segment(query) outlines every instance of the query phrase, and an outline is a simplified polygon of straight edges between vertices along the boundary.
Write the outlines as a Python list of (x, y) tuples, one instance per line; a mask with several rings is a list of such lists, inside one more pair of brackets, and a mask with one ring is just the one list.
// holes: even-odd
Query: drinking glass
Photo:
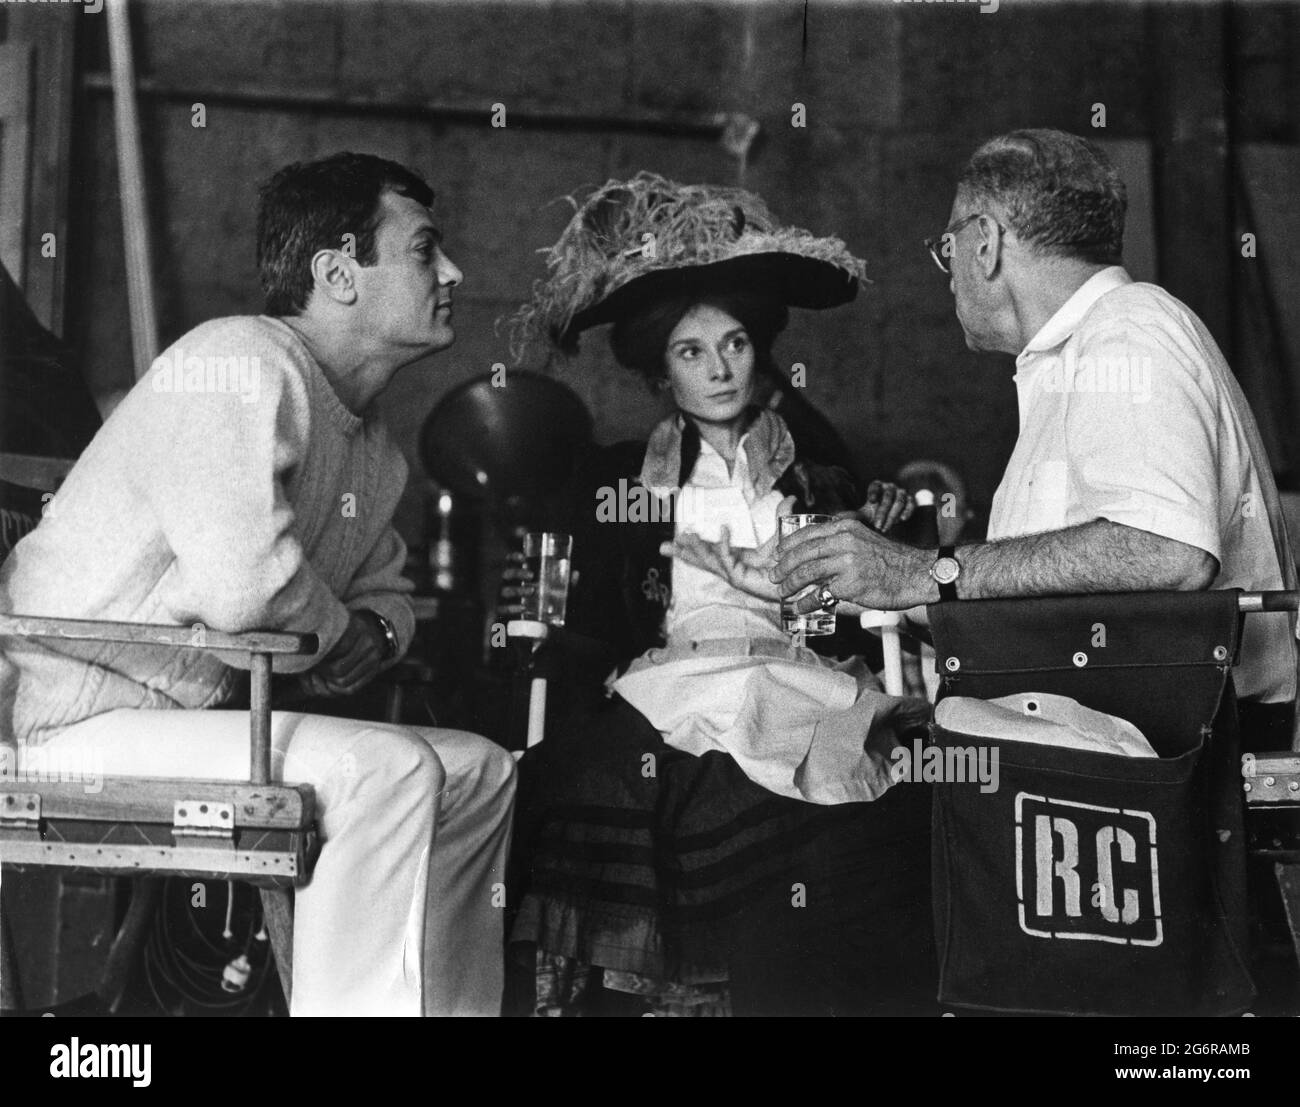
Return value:
[(521, 585), (523, 618), (562, 627), (565, 621), (571, 568), (572, 535), (546, 531), (525, 534), (524, 543), (525, 566), (532, 578)]
[[(813, 593), (820, 587), (819, 582), (808, 586), (795, 595), (781, 598), (781, 617), (782, 629), (790, 635), (821, 636), (835, 634), (836, 620), (833, 609), (821, 608), (805, 614), (795, 613), (794, 606), (796, 601)], [(807, 526), (834, 521), (830, 514), (806, 514), (781, 515), (778, 520), (779, 536), (783, 539)]]

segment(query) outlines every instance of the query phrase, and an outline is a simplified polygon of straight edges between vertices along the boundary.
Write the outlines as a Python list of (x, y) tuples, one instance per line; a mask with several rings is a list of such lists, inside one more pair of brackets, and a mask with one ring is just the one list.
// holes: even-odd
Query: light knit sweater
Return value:
[[(407, 476), (406, 464), (372, 408), (363, 419), (347, 410), (294, 330), (271, 317), (235, 317), (208, 322), (185, 335), (162, 355), (113, 412), (58, 491), (40, 525), (19, 543), (0, 570), (0, 610), (16, 614), (177, 624), (228, 632), (258, 629), (316, 633), (322, 643), (317, 657), (277, 658), (276, 671), (304, 671), (329, 651), (347, 626), (349, 609), (370, 607), (392, 621), (404, 651), (414, 632), (409, 583), (401, 575), (407, 550), (390, 522)], [(197, 650), (6, 639), (0, 645), (0, 739), (38, 741), (55, 729), (115, 708), (201, 708), (219, 705), (231, 695), (236, 659)]]

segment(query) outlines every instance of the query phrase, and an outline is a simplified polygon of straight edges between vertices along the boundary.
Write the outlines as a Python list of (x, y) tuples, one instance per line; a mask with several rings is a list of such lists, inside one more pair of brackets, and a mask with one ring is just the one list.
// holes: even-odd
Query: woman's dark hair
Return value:
[(776, 372), (772, 356), (772, 344), (788, 323), (788, 310), (782, 302), (770, 296), (747, 290), (721, 290), (707, 293), (694, 292), (658, 300), (616, 322), (609, 338), (612, 353), (620, 365), (637, 372), (652, 385), (666, 376), (665, 356), (669, 337), (683, 317), (693, 308), (703, 305), (712, 306), (730, 315), (743, 325), (754, 347), (756, 380)]

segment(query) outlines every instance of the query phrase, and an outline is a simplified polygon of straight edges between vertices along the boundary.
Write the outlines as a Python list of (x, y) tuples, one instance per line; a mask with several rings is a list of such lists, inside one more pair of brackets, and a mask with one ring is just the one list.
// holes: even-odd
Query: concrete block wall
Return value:
[[(549, 128), (509, 122), (509, 111), (542, 108), (589, 116), (626, 113), (746, 111), (760, 120), (764, 135), (742, 175), (784, 217), (819, 233), (836, 233), (868, 260), (873, 283), (853, 305), (822, 315), (798, 313), (778, 350), (780, 362), (808, 366), (808, 398), (837, 425), (866, 476), (886, 475), (911, 458), (936, 456), (966, 473), (975, 505), (986, 507), (1017, 431), (1011, 359), (966, 351), (945, 283), (920, 243), (946, 223), (955, 172), (980, 140), (1015, 126), (1055, 126), (1087, 133), (1094, 103), (1107, 105), (1107, 137), (1142, 137), (1149, 132), (1150, 41), (1144, 5), (1004, 2), (990, 15), (974, 4), (810, 2), (804, 47), (804, 5), (791, 2), (732, 4), (599, 0), (588, 3), (416, 2), (259, 2), (135, 0), (137, 61), (142, 76), (187, 88), (276, 86), (483, 105), (481, 123), (208, 103), (206, 129), (192, 128), (188, 101), (146, 100), (143, 106), (164, 342), (210, 316), (260, 309), (252, 252), (255, 184), (281, 164), (346, 148), (381, 153), (417, 167), (434, 183), (449, 252), (467, 273), (458, 301), (456, 347), (402, 372), (385, 406), (418, 474), (415, 439), (426, 414), (448, 388), (510, 358), (495, 321), (515, 308), (543, 269), (536, 251), (553, 240), (570, 212), (554, 198), (645, 167), (682, 179), (735, 183), (740, 165), (713, 140), (608, 129)], [(72, 311), (96, 388), (123, 387), (131, 376), (109, 97), (91, 93), (84, 108), (77, 183), (80, 220)], [(603, 441), (643, 434), (660, 413), (641, 385), (613, 366), (602, 340), (588, 340), (579, 359), (556, 370), (588, 403)], [(102, 30), (90, 30), (82, 57), (88, 68), (107, 69)], [(401, 525), (414, 538), (421, 519), (412, 490)], [(488, 126), (492, 103), (507, 105), (507, 128)], [(790, 126), (795, 101), (807, 108), (807, 128)]]

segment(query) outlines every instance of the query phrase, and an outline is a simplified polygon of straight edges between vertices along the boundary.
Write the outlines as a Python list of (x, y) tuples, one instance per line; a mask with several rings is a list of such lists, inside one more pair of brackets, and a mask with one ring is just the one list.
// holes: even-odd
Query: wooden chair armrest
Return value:
[(271, 703), (270, 694), (271, 656), (313, 654), (319, 649), (317, 635), (256, 631), (230, 634), (207, 629), (201, 625), (190, 627), (169, 625), (37, 617), (12, 614), (0, 614), (0, 637), (38, 638), (139, 644), (248, 654), (250, 661), (250, 783), (268, 784), (271, 774)]
[(0, 637), (45, 638), (169, 646), (175, 648), (194, 648), (230, 652), (290, 655), (314, 654), (320, 648), (317, 635), (260, 631), (225, 633), (198, 626), (192, 627), (171, 625), (39, 617), (13, 614), (0, 614)]

